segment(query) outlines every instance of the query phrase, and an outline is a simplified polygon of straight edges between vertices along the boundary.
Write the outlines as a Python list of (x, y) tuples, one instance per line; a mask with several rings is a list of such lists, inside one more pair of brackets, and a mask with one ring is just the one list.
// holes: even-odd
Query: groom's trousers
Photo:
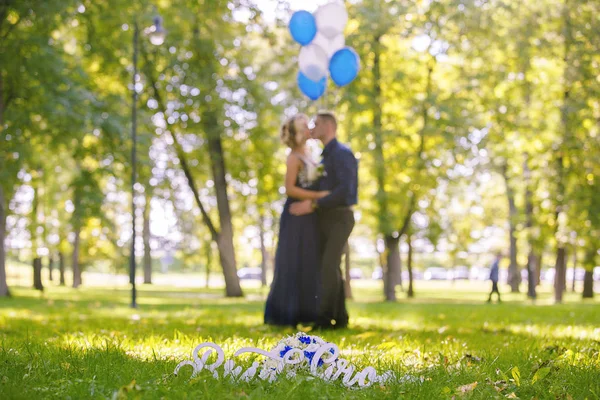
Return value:
[(348, 323), (348, 314), (346, 309), (343, 276), (341, 270), (341, 261), (345, 246), (352, 231), (355, 223), (353, 210), (349, 207), (321, 209), (318, 214), (320, 233), (321, 270), (320, 303), (317, 325), (324, 326), (332, 325), (344, 328)]

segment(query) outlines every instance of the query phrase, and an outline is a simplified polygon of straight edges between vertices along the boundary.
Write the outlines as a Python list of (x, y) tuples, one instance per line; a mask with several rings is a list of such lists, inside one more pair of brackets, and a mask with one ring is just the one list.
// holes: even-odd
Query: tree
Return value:
[[(407, 2), (388, 3), (378, 0), (360, 3), (350, 9), (358, 29), (348, 37), (359, 51), (362, 61), (366, 65), (360, 78), (349, 86), (343, 96), (346, 112), (352, 116), (356, 133), (353, 137), (359, 148), (371, 149), (372, 157), (361, 157), (361, 171), (367, 168), (374, 179), (361, 179), (363, 192), (373, 196), (375, 204), (368, 204), (366, 208), (385, 244), (384, 291), (386, 300), (395, 301), (395, 287), (401, 278), (399, 244), (410, 228), (413, 216), (418, 209), (419, 200), (437, 187), (449, 167), (442, 160), (456, 151), (455, 136), (466, 135), (472, 121), (464, 106), (466, 99), (453, 85), (460, 81), (455, 64), (451, 62), (453, 49), (452, 32), (455, 27), (448, 6), (436, 3), (415, 5)], [(399, 23), (398, 15), (419, 16)], [(409, 49), (415, 41), (426, 44)]]
[[(81, 70), (66, 57), (64, 44), (60, 37), (56, 38), (51, 35), (64, 21), (75, 2), (54, 0), (25, 2), (6, 0), (0, 6), (0, 91), (0, 126), (3, 143), (0, 147), (0, 181), (2, 185), (0, 192), (0, 226), (0, 295), (5, 297), (9, 293), (5, 280), (6, 274), (5, 269), (6, 251), (5, 247), (6, 221), (9, 210), (8, 206), (19, 182), (18, 174), (35, 153), (36, 146), (43, 144), (56, 145), (72, 138), (78, 133), (82, 123), (80, 116), (85, 114), (83, 109), (89, 94), (83, 86)], [(65, 69), (73, 72), (68, 75), (64, 74)]]

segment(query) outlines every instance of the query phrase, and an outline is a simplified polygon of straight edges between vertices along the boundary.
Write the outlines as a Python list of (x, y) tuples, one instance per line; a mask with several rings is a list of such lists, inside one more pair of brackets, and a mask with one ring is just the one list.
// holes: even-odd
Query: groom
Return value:
[(320, 252), (321, 258), (321, 293), (319, 313), (315, 328), (320, 329), (337, 329), (347, 327), (349, 319), (345, 303), (344, 287), (340, 265), (343, 251), (355, 223), (352, 206), (357, 204), (358, 168), (358, 162), (349, 148), (339, 143), (336, 138), (337, 128), (337, 122), (335, 116), (331, 113), (323, 112), (318, 114), (312, 133), (312, 137), (321, 141), (325, 147), (322, 153), (325, 173), (319, 183), (319, 190), (331, 192), (328, 196), (314, 201), (308, 200), (292, 204), (290, 210), (293, 215), (304, 215), (316, 211), (318, 216), (321, 244)]

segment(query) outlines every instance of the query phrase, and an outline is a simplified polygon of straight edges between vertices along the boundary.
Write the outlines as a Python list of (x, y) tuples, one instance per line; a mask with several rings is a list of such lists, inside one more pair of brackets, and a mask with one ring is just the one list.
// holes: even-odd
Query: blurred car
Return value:
[(546, 282), (554, 282), (555, 270), (554, 268), (549, 268), (547, 269), (542, 271), (541, 276), (541, 280), (545, 281)]
[(448, 272), (448, 279), (457, 280), (468, 280), (469, 278), (469, 269), (465, 266), (458, 266), (453, 269), (449, 271)]
[(573, 268), (568, 268), (566, 272), (566, 275), (567, 281), (573, 281), (573, 277), (574, 275), (576, 281), (583, 281), (585, 276), (585, 269), (583, 268), (576, 268), (573, 272)]
[[(423, 273), (417, 270), (413, 269), (412, 273), (413, 277), (413, 280), (419, 280), (423, 279)], [(402, 278), (403, 282), (408, 282), (409, 280), (409, 273), (407, 269), (403, 269), (402, 272)]]
[(237, 274), (240, 280), (261, 280), (262, 278), (262, 272), (261, 268), (257, 267), (245, 267), (238, 270)]
[[(507, 283), (508, 281), (508, 269), (504, 269), (500, 268), (499, 271), (499, 282), (502, 283)], [(489, 274), (488, 277), (487, 279), (489, 279)]]
[(427, 280), (447, 280), (448, 278), (448, 272), (445, 268), (439, 267), (429, 267), (431, 268), (427, 268), (424, 274), (424, 279)]
[(473, 280), (484, 281), (489, 279), (490, 275), (490, 269), (487, 267), (480, 267), (476, 266), (471, 268), (470, 273), (470, 279)]
[(352, 279), (363, 279), (363, 271), (359, 268), (351, 268), (349, 272), (351, 280)]
[(382, 267), (376, 267), (373, 272), (371, 278), (371, 279), (375, 280), (379, 280), (383, 279), (383, 271)]
[(600, 266), (598, 266), (594, 268), (593, 273), (593, 279), (596, 281), (600, 281)]
[(520, 272), (521, 272), (521, 279), (523, 282), (527, 282), (528, 280), (528, 270), (526, 268), (522, 268)]

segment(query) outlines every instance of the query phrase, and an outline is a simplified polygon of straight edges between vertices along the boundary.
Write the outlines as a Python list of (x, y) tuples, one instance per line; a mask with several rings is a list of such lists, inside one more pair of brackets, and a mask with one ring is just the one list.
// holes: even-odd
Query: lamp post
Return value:
[[(130, 269), (130, 281), (132, 288), (131, 308), (137, 308), (136, 273), (136, 260), (135, 255), (136, 233), (136, 216), (135, 193), (135, 187), (137, 179), (137, 103), (137, 90), (136, 86), (138, 73), (137, 65), (138, 55), (139, 29), (137, 21), (134, 21), (133, 44), (133, 66), (132, 89), (132, 106), (131, 115), (132, 119), (131, 132), (132, 141), (131, 154), (131, 195), (132, 235), (129, 267)], [(153, 25), (147, 31), (150, 41), (154, 45), (160, 45), (164, 43), (166, 33), (162, 26), (162, 18), (157, 15), (153, 18)]]

